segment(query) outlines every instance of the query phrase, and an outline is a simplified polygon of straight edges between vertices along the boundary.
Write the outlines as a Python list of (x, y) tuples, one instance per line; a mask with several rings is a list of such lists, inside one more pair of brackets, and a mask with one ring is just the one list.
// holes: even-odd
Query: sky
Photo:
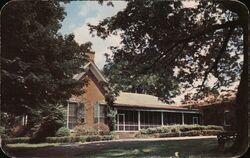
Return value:
[(107, 48), (110, 46), (119, 46), (121, 39), (119, 36), (113, 36), (109, 37), (105, 40), (102, 39), (98, 37), (92, 37), (89, 32), (89, 28), (87, 25), (88, 23), (93, 24), (98, 24), (99, 21), (107, 17), (110, 17), (114, 15), (119, 11), (124, 9), (126, 6), (126, 2), (122, 1), (117, 1), (113, 2), (114, 6), (115, 7), (109, 6), (107, 6), (105, 2), (102, 6), (96, 1), (73, 1), (71, 2), (63, 5), (67, 14), (65, 18), (62, 23), (62, 28), (58, 31), (63, 34), (68, 34), (73, 33), (75, 36), (75, 40), (80, 44), (90, 41), (92, 42), (92, 49), (95, 53), (95, 62), (99, 69), (102, 69), (105, 63), (105, 58), (104, 54), (107, 53), (111, 54), (111, 51)]
[[(75, 35), (75, 40), (80, 44), (90, 41), (93, 45), (92, 44), (92, 49), (95, 53), (95, 62), (99, 69), (102, 69), (105, 63), (105, 58), (104, 54), (106, 53), (111, 54), (111, 51), (107, 48), (110, 46), (120, 46), (121, 37), (112, 35), (104, 40), (98, 37), (93, 37), (89, 32), (89, 28), (87, 25), (88, 23), (93, 24), (98, 24), (100, 20), (104, 19), (104, 18), (113, 16), (114, 15), (125, 8), (127, 2), (121, 1), (113, 1), (114, 7), (110, 6), (107, 6), (105, 2), (102, 6), (96, 1), (72, 1), (66, 4), (62, 4), (64, 7), (67, 14), (62, 22), (62, 28), (58, 31), (64, 35), (72, 33)], [(199, 3), (196, 1), (187, 1), (183, 3), (184, 7), (194, 7)], [(183, 93), (174, 100), (178, 103), (185, 94), (186, 93)], [(209, 83), (212, 85), (217, 80), (211, 76)], [(234, 87), (239, 83), (237, 83), (232, 87)]]
[[(105, 2), (102, 6), (96, 1), (72, 1), (66, 4), (61, 3), (65, 8), (66, 16), (62, 23), (62, 28), (58, 31), (63, 34), (68, 34), (73, 33), (75, 36), (75, 40), (80, 44), (90, 41), (93, 43), (92, 48), (95, 53), (95, 62), (99, 69), (102, 69), (105, 63), (105, 58), (104, 54), (112, 52), (107, 48), (110, 46), (119, 46), (121, 39), (119, 36), (113, 36), (109, 37), (105, 40), (98, 37), (92, 37), (89, 32), (89, 28), (87, 25), (88, 23), (93, 24), (98, 24), (99, 21), (107, 17), (110, 17), (114, 15), (119, 11), (125, 8), (127, 2), (121, 1), (113, 1), (114, 7), (107, 6)], [(198, 3), (194, 1), (187, 1), (182, 3), (186, 7), (192, 7)]]

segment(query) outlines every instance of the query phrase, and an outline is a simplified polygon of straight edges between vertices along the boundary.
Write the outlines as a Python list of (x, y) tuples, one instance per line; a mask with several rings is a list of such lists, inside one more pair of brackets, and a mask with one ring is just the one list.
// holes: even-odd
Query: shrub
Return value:
[(69, 138), (71, 137), (47, 137), (45, 141), (48, 143), (69, 143), (71, 139)]
[(172, 137), (176, 137), (180, 136), (180, 133), (175, 133), (171, 132), (173, 133), (163, 133), (155, 134), (154, 136), (158, 138)]
[(181, 136), (189, 136), (208, 135), (216, 135), (220, 132), (223, 131), (223, 127), (219, 126), (211, 125), (207, 126), (199, 125), (171, 125), (169, 126), (165, 126), (154, 128), (143, 129), (138, 132), (135, 136), (141, 138), (145, 138), (146, 135), (150, 136), (159, 137), (164, 137)]
[(182, 132), (181, 131), (180, 136), (198, 136), (202, 135), (202, 132), (199, 130), (192, 130), (188, 131)]
[(107, 125), (103, 123), (98, 123), (100, 124), (96, 123), (98, 124), (94, 124), (94, 129), (99, 132), (97, 133), (101, 135), (105, 135), (109, 134), (110, 130), (108, 126)]
[(97, 135), (91, 135), (93, 136), (88, 136), (86, 139), (87, 142), (96, 141), (100, 141), (101, 140), (101, 136)]
[(12, 129), (11, 132), (10, 136), (13, 137), (21, 137), (25, 136), (26, 131), (26, 127), (22, 125), (18, 125)]
[(218, 133), (222, 132), (222, 130), (203, 130), (202, 133), (202, 135), (206, 136), (215, 135), (220, 134)]
[(58, 129), (55, 135), (55, 136), (59, 137), (68, 136), (70, 135), (70, 130), (69, 129), (65, 127), (62, 127)]
[(114, 139), (114, 135), (105, 135), (100, 139), (103, 140), (110, 140)]
[(1, 126), (0, 127), (0, 135), (6, 134), (5, 127)]
[(5, 143), (9, 144), (24, 143), (30, 143), (31, 138), (29, 137), (19, 137), (17, 138), (7, 138), (5, 139)]
[(90, 135), (95, 135), (99, 133), (93, 128), (88, 126), (83, 125), (79, 125), (75, 127), (74, 130), (75, 136)]

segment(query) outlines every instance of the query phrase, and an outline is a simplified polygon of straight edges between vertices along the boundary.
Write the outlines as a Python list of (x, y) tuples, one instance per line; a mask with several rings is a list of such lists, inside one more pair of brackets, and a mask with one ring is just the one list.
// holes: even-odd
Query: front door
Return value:
[(125, 114), (119, 114), (117, 115), (118, 117), (117, 116), (118, 121), (117, 119), (118, 129), (116, 130), (120, 131), (124, 131), (125, 129)]

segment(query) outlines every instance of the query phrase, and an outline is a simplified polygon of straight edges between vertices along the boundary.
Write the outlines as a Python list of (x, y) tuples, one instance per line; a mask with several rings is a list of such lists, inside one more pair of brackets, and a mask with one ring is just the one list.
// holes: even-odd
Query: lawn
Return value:
[(56, 143), (50, 144), (45, 143), (43, 144), (21, 144), (9, 145), (5, 151), (11, 156), (20, 157), (98, 157), (96, 158), (125, 157), (127, 158), (132, 157), (149, 157), (147, 158), (173, 157), (177, 156), (184, 157), (219, 157), (232, 156), (230, 155), (223, 155), (223, 153), (217, 152), (217, 148), (218, 144), (216, 138), (209, 138), (205, 139), (200, 139), (178, 140), (166, 140), (144, 141), (139, 140), (137, 141), (117, 141), (103, 142), (85, 143), (81, 144), (77, 143), (73, 144), (60, 144)]
[[(162, 141), (150, 142), (146, 142), (139, 144), (129, 144), (121, 146), (114, 147), (113, 149), (103, 150), (96, 154), (90, 155), (82, 154), (84, 155), (77, 155), (80, 156), (95, 157), (99, 158), (106, 157), (146, 157), (151, 158), (166, 157), (216, 157), (228, 156), (217, 151), (217, 146), (218, 144), (216, 139), (207, 139), (205, 140), (176, 140)], [(231, 144), (227, 144), (227, 148), (229, 145)]]

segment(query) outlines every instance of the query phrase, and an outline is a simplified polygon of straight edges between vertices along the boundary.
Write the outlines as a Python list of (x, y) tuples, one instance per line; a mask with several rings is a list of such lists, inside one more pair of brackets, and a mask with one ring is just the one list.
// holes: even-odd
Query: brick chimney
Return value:
[(95, 54), (95, 52), (91, 51), (85, 54), (88, 56), (88, 60), (94, 62)]

